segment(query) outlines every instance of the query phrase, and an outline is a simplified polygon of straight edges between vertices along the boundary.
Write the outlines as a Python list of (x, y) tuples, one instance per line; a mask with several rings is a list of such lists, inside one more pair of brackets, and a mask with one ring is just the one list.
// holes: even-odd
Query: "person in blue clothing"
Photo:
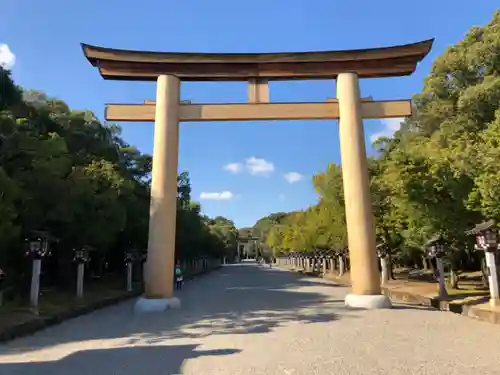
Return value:
[(175, 269), (175, 279), (176, 289), (182, 289), (183, 281), (183, 271), (182, 269), (179, 261), (177, 261)]

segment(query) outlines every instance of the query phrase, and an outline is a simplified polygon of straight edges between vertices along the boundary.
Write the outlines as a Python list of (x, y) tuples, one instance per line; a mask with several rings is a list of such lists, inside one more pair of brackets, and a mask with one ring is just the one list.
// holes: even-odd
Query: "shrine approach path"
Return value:
[(418, 306), (397, 305), (391, 310), (349, 310), (344, 307), (343, 299), (348, 289), (319, 279), (305, 277), (295, 273), (267, 268), (250, 262), (239, 265), (230, 265), (187, 283), (179, 294), (183, 308), (160, 314), (133, 315), (133, 300), (71, 320), (24, 338), (0, 345), (0, 375), (164, 375), (175, 374), (210, 375), (267, 374), (303, 375), (324, 374), (346, 375), (397, 374), (441, 375), (500, 374), (500, 366), (496, 353), (500, 353), (500, 327), (450, 313), (431, 310)]

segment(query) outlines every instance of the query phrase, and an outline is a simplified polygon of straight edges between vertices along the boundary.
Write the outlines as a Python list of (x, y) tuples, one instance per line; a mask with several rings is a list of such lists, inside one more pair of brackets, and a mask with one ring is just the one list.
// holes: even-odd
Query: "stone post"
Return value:
[(77, 288), (76, 293), (78, 298), (82, 298), (83, 296), (84, 275), (85, 269), (85, 265), (83, 262), (79, 262), (77, 266)]
[(439, 275), (438, 274), (439, 280), (439, 297), (442, 298), (446, 298), (448, 295), (446, 288), (444, 276), (444, 263), (442, 258), (441, 257), (437, 257), (436, 259), (436, 263)]
[(34, 258), (32, 265), (32, 274), (30, 294), (30, 303), (32, 308), (37, 309), (38, 305), (40, 285), (41, 263), (41, 259)]
[(380, 256), (381, 270), (382, 268), (381, 283), (382, 285), (386, 285), (388, 283), (389, 277), (388, 260), (388, 256), (382, 256), (381, 258)]
[(180, 81), (176, 76), (160, 75), (157, 80), (157, 93), (155, 115), (153, 161), (152, 172), (148, 253), (147, 261), (145, 265), (145, 294), (136, 305), (136, 311), (163, 311), (172, 307), (179, 307), (180, 302), (177, 298), (173, 298), (173, 288), (175, 253), (178, 159), (179, 118), (180, 102)]
[(133, 263), (131, 262), (127, 262), (127, 292), (132, 292), (132, 279)]
[(381, 294), (380, 279), (375, 248), (375, 232), (368, 175), (368, 168), (365, 145), (365, 139), (363, 126), (358, 78), (355, 73), (342, 73), (337, 76), (337, 95), (339, 106), (339, 132), (346, 219), (350, 260), (350, 272), (352, 288), (352, 292), (346, 296), (345, 302), (347, 306), (362, 308), (385, 308), (391, 306), (389, 299)]
[(489, 251), (485, 251), (485, 257), (486, 263), (488, 270), (488, 278), (490, 293), (490, 305), (495, 306), (500, 306), (500, 296), (499, 291), (498, 276), (496, 264), (495, 259), (495, 252)]

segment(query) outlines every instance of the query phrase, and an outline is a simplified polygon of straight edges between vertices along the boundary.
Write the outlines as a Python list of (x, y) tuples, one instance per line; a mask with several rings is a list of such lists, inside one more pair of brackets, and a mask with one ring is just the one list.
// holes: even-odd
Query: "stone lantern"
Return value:
[(145, 253), (142, 253), (135, 249), (129, 249), (125, 251), (125, 257), (124, 261), (126, 265), (127, 273), (127, 291), (130, 292), (132, 291), (132, 285), (133, 265), (134, 263), (142, 261), (142, 259), (145, 255)]
[(345, 261), (344, 257), (345, 249), (342, 250), (337, 252), (338, 261), (339, 265), (339, 272), (338, 276), (341, 277), (344, 275), (345, 269)]
[(292, 251), (293, 262), (292, 264), (294, 269), (297, 270), (300, 268), (300, 254), (298, 252), (294, 251)]
[(328, 266), (330, 273), (332, 273), (335, 267), (334, 266), (335, 251), (332, 249), (328, 249), (326, 252), (326, 258), (328, 262), (329, 265)]
[(322, 249), (321, 252), (322, 271), (323, 278), (327, 273), (328, 267), (328, 263), (330, 258), (328, 249)]
[(77, 280), (76, 293), (78, 298), (83, 298), (83, 290), (84, 278), (85, 266), (90, 260), (90, 252), (92, 248), (88, 246), (82, 246), (73, 249), (74, 256), (73, 260), (77, 265)]
[(297, 266), (297, 270), (300, 270), (304, 268), (304, 258), (302, 253), (297, 251), (295, 252), (296, 256)]
[(435, 258), (438, 271), (439, 291), (439, 298), (446, 298), (448, 295), (445, 284), (444, 275), (444, 267), (443, 258), (445, 254), (445, 243), (444, 238), (440, 235), (436, 235), (427, 242), (426, 245), (428, 252), (428, 258)]
[(307, 272), (309, 269), (310, 260), (310, 256), (308, 252), (306, 251), (305, 250), (302, 254), (304, 261), (304, 265), (303, 267), (305, 272)]
[(388, 245), (384, 242), (377, 245), (376, 248), (377, 256), (379, 257), (381, 264), (382, 274), (381, 272), (382, 285), (386, 284), (387, 283), (389, 279), (388, 258), (389, 253), (389, 249)]
[(290, 252), (289, 255), (291, 259), (291, 263), (292, 269), (297, 269), (298, 267), (298, 257), (296, 252)]
[(318, 272), (319, 270), (322, 274), (322, 275), (326, 274), (327, 265), (326, 262), (326, 254), (324, 249), (320, 249), (318, 255), (319, 255), (319, 259)]
[(303, 250), (300, 252), (300, 256), (302, 260), (302, 266), (301, 268), (305, 271), (309, 270), (308, 269), (309, 259), (308, 254), (304, 251)]
[(306, 272), (314, 272), (315, 259), (315, 255), (311, 250), (307, 250), (306, 254), (307, 260), (307, 264), (306, 262), (307, 267)]
[(294, 268), (297, 270), (301, 269), (302, 263), (301, 264), (302, 260), (301, 255), (299, 252), (295, 251), (293, 252), (294, 256), (295, 266)]
[(498, 228), (494, 220), (490, 220), (476, 225), (472, 230), (466, 232), (467, 235), (476, 235), (476, 241), (475, 250), (485, 252), (485, 257), (490, 295), (490, 305), (495, 306), (500, 306), (500, 298), (497, 269), (496, 260), (496, 254), (498, 251), (499, 243), (498, 232)]
[(26, 248), (25, 255), (30, 257), (32, 260), (32, 276), (30, 292), (30, 303), (33, 309), (37, 309), (38, 305), (40, 286), (41, 262), (44, 257), (51, 255), (50, 242), (56, 242), (58, 241), (47, 232), (43, 231), (32, 231), (24, 240)]
[(315, 272), (318, 265), (319, 259), (319, 254), (317, 249), (313, 249), (312, 251), (311, 249), (310, 257), (311, 261), (310, 262), (310, 270), (311, 272)]

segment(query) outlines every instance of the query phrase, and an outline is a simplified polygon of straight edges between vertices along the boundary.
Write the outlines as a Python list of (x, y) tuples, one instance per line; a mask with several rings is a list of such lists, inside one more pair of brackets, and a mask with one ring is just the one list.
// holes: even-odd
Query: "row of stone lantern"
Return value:
[[(443, 236), (439, 234), (431, 238), (425, 245), (426, 254), (428, 258), (436, 260), (439, 276), (438, 275), (439, 287), (439, 293), (440, 297), (446, 297), (447, 293), (444, 281), (444, 270), (443, 257), (445, 254), (445, 242)], [(391, 249), (386, 242), (382, 242), (376, 245), (376, 252), (381, 264), (381, 284), (384, 285), (389, 281), (390, 277), (389, 258)]]
[[(25, 255), (32, 259), (32, 275), (30, 293), (30, 303), (33, 309), (37, 310), (40, 291), (40, 277), (41, 273), (42, 259), (51, 255), (51, 246), (60, 240), (44, 231), (32, 231), (29, 236), (25, 238)], [(91, 261), (90, 253), (94, 250), (91, 246), (84, 245), (72, 249), (73, 253), (73, 260), (77, 265), (77, 279), (76, 294), (79, 298), (83, 297), (83, 291), (85, 266)], [(138, 261), (143, 263), (146, 259), (146, 251), (128, 250), (125, 253), (125, 262), (127, 266), (127, 290), (132, 292), (132, 264)]]
[[(498, 226), (494, 220), (490, 220), (476, 225), (473, 229), (466, 232), (467, 235), (476, 235), (476, 241), (475, 250), (485, 252), (485, 256), (490, 294), (490, 304), (494, 306), (499, 306), (500, 302), (499, 279), (496, 260), (496, 255), (499, 251), (500, 243), (500, 239)], [(334, 270), (333, 262), (334, 258), (338, 256), (339, 270), (339, 276), (342, 276), (345, 268), (344, 261), (347, 249), (340, 251), (336, 251), (325, 249), (315, 249), (317, 250), (302, 252), (290, 252), (284, 261), (296, 269), (302, 269), (309, 271), (313, 261), (313, 270), (319, 259), (323, 264), (323, 274), (326, 274), (326, 260), (331, 261), (329, 269)], [(448, 295), (446, 288), (444, 276), (444, 264), (443, 259), (446, 254), (446, 240), (442, 234), (437, 234), (425, 243), (426, 254), (428, 258), (435, 259), (437, 271), (437, 276), (439, 284), (439, 294), (440, 298), (446, 298)], [(376, 251), (381, 263), (382, 273), (381, 278), (383, 284), (388, 281), (390, 276), (389, 271), (388, 257), (390, 254), (390, 247), (384, 242), (376, 245)]]
[[(32, 259), (32, 273), (30, 295), (30, 303), (35, 312), (37, 312), (40, 292), (40, 281), (42, 261), (44, 258), (50, 256), (53, 244), (58, 243), (59, 240), (46, 231), (32, 231), (25, 239), (25, 255)], [(84, 277), (85, 267), (91, 260), (90, 254), (94, 249), (89, 246), (86, 245), (73, 248), (73, 260), (77, 265), (77, 280), (76, 295), (81, 298), (83, 294)], [(130, 248), (125, 251), (124, 261), (127, 271), (127, 291), (132, 292), (132, 284), (133, 264), (138, 263), (143, 264), (147, 259), (147, 251)], [(211, 260), (207, 257), (202, 257), (192, 261), (192, 266), (197, 269), (207, 269), (210, 265)], [(5, 280), (5, 273), (0, 269), (0, 307), (2, 303), (3, 291), (3, 287)]]
[[(496, 258), (499, 247), (499, 230), (494, 219), (474, 225), (474, 228), (465, 232), (468, 235), (474, 235), (476, 238), (476, 243), (474, 247), (475, 251), (484, 251), (485, 257), (490, 295), (490, 304), (493, 306), (500, 306), (500, 298)], [(446, 254), (446, 239), (439, 234), (431, 238), (426, 244), (428, 258), (435, 259), (438, 273), (439, 291), (439, 295), (442, 299), (448, 296), (445, 283), (444, 274), (444, 265), (443, 258)]]
[(334, 270), (335, 259), (337, 259), (339, 267), (339, 276), (342, 276), (345, 271), (345, 258), (346, 254), (345, 250), (341, 251), (336, 251), (332, 249), (315, 249), (310, 251), (290, 252), (285, 259), (286, 263), (291, 265), (295, 269), (302, 269), (307, 272), (312, 271), (317, 271), (326, 274), (328, 269), (332, 271)]
[[(346, 269), (345, 262), (347, 253), (347, 248), (341, 251), (337, 251), (330, 249), (317, 249), (311, 251), (293, 252), (289, 253), (285, 261), (296, 269), (302, 269), (306, 271), (314, 270), (319, 261), (322, 263), (322, 273), (326, 275), (327, 269), (333, 270), (335, 260), (337, 260), (339, 277), (343, 276)], [(444, 247), (444, 240), (441, 235), (437, 235), (428, 241), (426, 245), (428, 258), (436, 258), (437, 267), (439, 271), (440, 296), (443, 297), (447, 296), (444, 280), (444, 267), (442, 258), (445, 254)], [(384, 284), (388, 281), (390, 277), (389, 262), (390, 248), (384, 241), (376, 246), (376, 251), (381, 263), (381, 283)], [(327, 262), (329, 262), (329, 266), (327, 268)]]

